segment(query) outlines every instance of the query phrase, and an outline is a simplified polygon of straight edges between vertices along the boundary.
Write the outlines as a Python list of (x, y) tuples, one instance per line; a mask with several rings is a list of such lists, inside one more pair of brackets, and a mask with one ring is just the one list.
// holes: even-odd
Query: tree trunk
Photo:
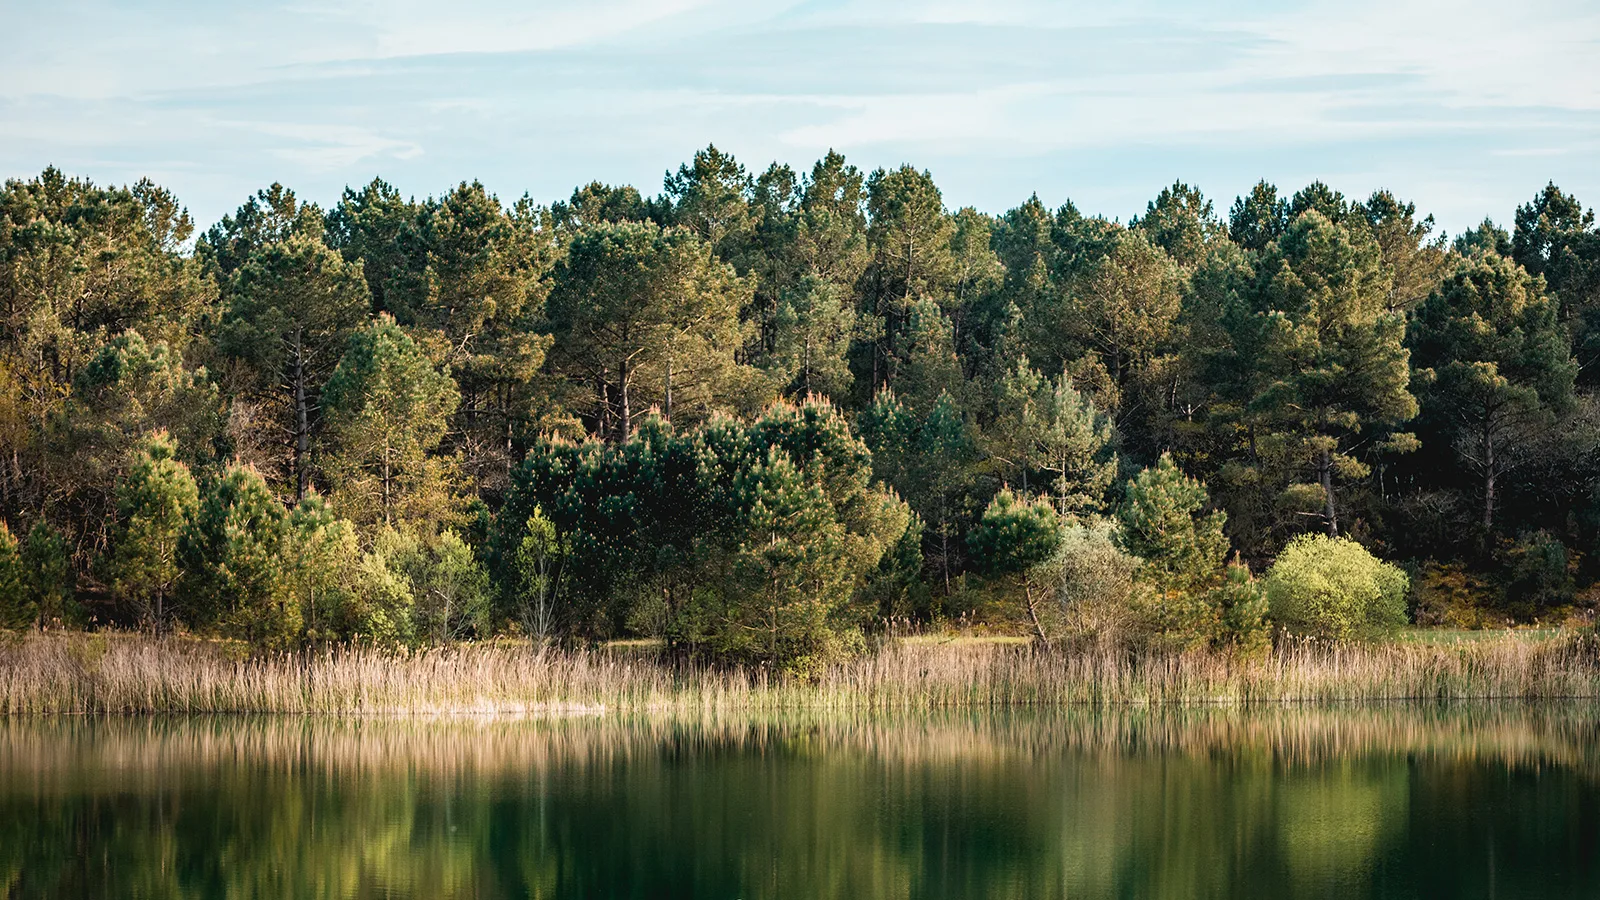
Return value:
[(1483, 434), (1485, 478), (1484, 505), (1482, 519), (1483, 530), (1486, 536), (1492, 532), (1492, 526), (1496, 496), (1497, 485), (1495, 451), (1493, 438), (1487, 427)]
[(293, 334), (291, 369), (294, 395), (295, 437), (293, 460), (296, 478), (296, 504), (304, 499), (309, 487), (309, 480), (306, 462), (309, 449), (309, 415), (306, 392), (303, 350), (303, 327), (296, 325)]
[(631, 434), (631, 414), (629, 390), (630, 373), (629, 367), (625, 361), (619, 373), (620, 377), (619, 382), (621, 406), (619, 443), (625, 442)]
[(1325, 449), (1320, 452), (1319, 465), (1320, 482), (1324, 492), (1324, 515), (1327, 527), (1327, 532), (1330, 537), (1337, 538), (1339, 534), (1338, 520), (1333, 489), (1331, 452)]
[(1036, 599), (1032, 590), (1031, 580), (1024, 575), (1023, 584), (1028, 614), (1036, 635), (1047, 651), (1051, 649), (1051, 643), (1044, 631), (1038, 616)]
[(672, 377), (673, 373), (672, 360), (669, 354), (666, 364), (665, 388), (664, 403), (665, 418), (670, 423), (672, 415)]

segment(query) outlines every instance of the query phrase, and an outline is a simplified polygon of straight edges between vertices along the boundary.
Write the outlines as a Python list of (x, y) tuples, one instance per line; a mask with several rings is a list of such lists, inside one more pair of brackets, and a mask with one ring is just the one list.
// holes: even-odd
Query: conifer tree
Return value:
[(1048, 649), (1050, 640), (1041, 621), (1039, 607), (1041, 599), (1037, 594), (1033, 570), (1056, 552), (1060, 537), (1060, 520), (1053, 507), (1046, 503), (1020, 499), (1009, 490), (1002, 490), (990, 503), (966, 539), (977, 569), (987, 574), (1015, 579), (1022, 590), (1027, 617), (1038, 641)]
[(161, 634), (167, 627), (174, 612), (168, 607), (183, 574), (178, 548), (198, 509), (198, 490), (187, 466), (177, 459), (176, 442), (160, 431), (145, 441), (117, 489), (118, 520), (113, 545), (113, 587), (121, 599), (154, 631)]
[(1180, 472), (1169, 454), (1163, 453), (1155, 466), (1145, 469), (1128, 482), (1126, 494), (1117, 511), (1121, 525), (1117, 540), (1127, 551), (1143, 560), (1146, 571), (1163, 590), (1184, 592), (1200, 590), (1214, 580), (1227, 554), (1228, 542), (1222, 531), (1227, 517), (1221, 511), (1206, 512), (1209, 501), (1204, 485)]
[(318, 422), (321, 386), (336, 364), (348, 333), (367, 317), (370, 302), (360, 263), (349, 263), (317, 238), (296, 233), (284, 240), (255, 249), (232, 274), (227, 288), (228, 304), (219, 341), (224, 351), (246, 363), (255, 375), (254, 389), (281, 411), (280, 419), (289, 438), (289, 474), (296, 502), (311, 489), (311, 439)]
[(180, 583), (183, 608), (191, 626), (214, 628), (222, 634), (266, 646), (283, 647), (300, 638), (302, 611), (290, 588), (286, 563), (287, 526), (285, 512), (258, 472), (246, 467), (232, 467), (208, 489), (179, 547), (184, 575)]
[(1478, 476), (1481, 491), (1480, 524), (1485, 535), (1492, 533), (1502, 478), (1526, 462), (1534, 439), (1572, 406), (1577, 364), (1570, 355), (1567, 337), (1557, 321), (1556, 308), (1524, 270), (1497, 254), (1483, 254), (1461, 262), (1441, 287), (1421, 305), (1410, 326), (1408, 338), (1424, 403), (1422, 421), (1443, 445), (1454, 449), (1456, 458)]
[(453, 461), (437, 453), (460, 398), (450, 372), (438, 370), (415, 343), (386, 315), (351, 336), (348, 348), (323, 390), (330, 448), (326, 463), (338, 507), (361, 525), (439, 523), (451, 514), (454, 502)]
[(71, 552), (63, 534), (42, 517), (37, 519), (29, 532), (22, 550), (22, 564), (24, 585), (22, 606), (40, 627), (76, 624), (79, 612), (76, 602), (77, 574), (73, 567)]

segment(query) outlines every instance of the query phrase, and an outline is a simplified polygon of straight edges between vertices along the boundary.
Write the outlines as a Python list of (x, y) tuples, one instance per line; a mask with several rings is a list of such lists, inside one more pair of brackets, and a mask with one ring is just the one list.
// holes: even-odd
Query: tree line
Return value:
[[(1287, 624), (1322, 607), (1276, 582), (1268, 564), (1361, 568), (1381, 612), (1318, 618), (1314, 630), (1342, 634), (1397, 617), (1465, 625), (1556, 616), (1580, 603), (1600, 572), (1600, 240), (1592, 212), (1552, 183), (1515, 211), (1510, 232), (1489, 221), (1452, 239), (1387, 190), (1354, 200), (1317, 181), (1289, 195), (1263, 181), (1221, 213), (1196, 187), (1174, 182), (1126, 224), (1031, 199), (999, 215), (947, 207), (930, 174), (908, 165), (864, 173), (832, 151), (805, 173), (777, 163), (756, 174), (712, 146), (667, 175), (659, 195), (594, 182), (545, 207), (525, 197), (507, 206), (474, 181), (419, 202), (378, 179), (324, 210), (274, 183), (201, 234), (173, 194), (150, 182), (105, 188), (50, 168), (0, 194), (0, 593), (8, 622), (193, 628), (283, 647), (318, 639), (434, 642), (512, 632), (554, 641), (646, 634), (677, 650), (805, 668), (848, 652), (889, 621), (1010, 621), (1046, 642), (1116, 632), (1162, 641), (1259, 644), (1265, 618)], [(1401, 583), (1349, 556), (1353, 543), (1402, 567)]]

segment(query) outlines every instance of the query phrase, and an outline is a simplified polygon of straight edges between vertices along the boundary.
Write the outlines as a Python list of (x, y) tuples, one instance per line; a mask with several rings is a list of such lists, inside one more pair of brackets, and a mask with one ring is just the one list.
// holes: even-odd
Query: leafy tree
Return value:
[(1355, 542), (1323, 535), (1302, 535), (1290, 541), (1267, 572), (1263, 585), (1272, 619), (1292, 632), (1339, 641), (1388, 634), (1406, 622), (1405, 605), (1408, 578), (1399, 568), (1381, 561)]
[(1029, 621), (1039, 642), (1049, 649), (1051, 643), (1039, 616), (1039, 598), (1036, 594), (1036, 568), (1051, 557), (1058, 547), (1061, 527), (1059, 518), (1051, 504), (1020, 499), (1009, 490), (1002, 490), (991, 502), (967, 538), (969, 550), (979, 570), (987, 574), (1014, 578), (1020, 584)]
[(1527, 461), (1532, 437), (1553, 424), (1557, 415), (1571, 408), (1577, 365), (1568, 352), (1567, 337), (1557, 322), (1555, 306), (1521, 268), (1497, 254), (1484, 254), (1462, 261), (1444, 284), (1419, 308), (1407, 334), (1424, 403), (1423, 421), (1444, 446), (1452, 447), (1459, 462), (1477, 475), (1482, 494), (1481, 527), (1486, 535), (1492, 532), (1501, 479)]
[(247, 467), (232, 467), (208, 489), (180, 543), (179, 551), (184, 577), (180, 580), (182, 606), (191, 626), (215, 628), (221, 634), (264, 646), (285, 647), (300, 638), (302, 612), (296, 596), (290, 591), (286, 561), (287, 526), (285, 512), (259, 473)]
[(564, 559), (565, 546), (553, 523), (536, 505), (533, 514), (528, 517), (525, 530), (516, 548), (515, 562), (516, 582), (514, 586), (516, 597), (514, 605), (524, 632), (534, 641), (541, 644), (551, 639), (556, 632), (561, 570)]
[(370, 302), (360, 263), (349, 263), (315, 237), (296, 232), (284, 240), (259, 247), (245, 257), (228, 282), (228, 305), (218, 341), (225, 352), (246, 364), (253, 376), (252, 389), (275, 407), (289, 437), (289, 470), (297, 503), (311, 488), (311, 439), (320, 403), (320, 389), (337, 361), (348, 334), (365, 319)]
[(1125, 497), (1118, 509), (1121, 546), (1145, 561), (1147, 571), (1162, 590), (1184, 592), (1202, 589), (1215, 579), (1227, 553), (1228, 543), (1222, 531), (1227, 516), (1220, 511), (1206, 512), (1209, 501), (1204, 485), (1181, 472), (1167, 453), (1162, 455), (1155, 466), (1144, 470), (1128, 483)]
[(435, 645), (443, 645), (463, 638), (488, 636), (491, 594), (488, 572), (468, 545), (454, 531), (446, 530), (433, 539), (423, 539), (413, 532), (386, 528), (378, 537), (374, 550), (391, 571), (402, 577), (409, 588), (415, 604), (413, 613), (417, 635)]
[(453, 464), (437, 452), (460, 398), (450, 372), (437, 370), (420, 349), (387, 315), (351, 336), (349, 346), (323, 391), (331, 451), (326, 462), (338, 505), (360, 524), (437, 523), (448, 517), (454, 507)]
[(187, 466), (177, 459), (176, 442), (160, 431), (147, 440), (134, 457), (132, 466), (117, 486), (117, 525), (113, 545), (113, 586), (118, 595), (138, 613), (138, 618), (158, 633), (165, 630), (169, 621), (168, 599), (174, 596), (181, 575), (179, 546), (198, 509), (198, 490)]
[(1108, 520), (1093, 520), (1064, 525), (1056, 552), (1040, 574), (1041, 582), (1046, 584), (1055, 601), (1040, 610), (1049, 609), (1050, 618), (1046, 628), (1076, 642), (1092, 641), (1104, 649), (1116, 649), (1142, 641), (1152, 630), (1150, 609), (1154, 605), (1147, 585), (1138, 578), (1141, 561), (1118, 546), (1114, 525)]

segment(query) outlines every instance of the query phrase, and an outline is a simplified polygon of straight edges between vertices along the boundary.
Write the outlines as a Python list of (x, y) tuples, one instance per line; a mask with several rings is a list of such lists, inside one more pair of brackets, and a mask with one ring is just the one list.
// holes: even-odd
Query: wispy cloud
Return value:
[(775, 157), (801, 166), (832, 146), (868, 166), (908, 161), (933, 167), (950, 200), (998, 211), (1034, 190), (1126, 218), (1162, 183), (1181, 174), (1226, 197), (1259, 178), (1325, 177), (1355, 194), (1382, 185), (1409, 195), (1455, 229), (1508, 210), (1550, 177), (1588, 198), (1600, 193), (1592, 151), (1600, 142), (1600, 8), (1587, 0), (1462, 0), (1444, 14), (1429, 0), (1309, 2), (1135, 0), (1115, 5), (1069, 0), (887, 0), (602, 0), (586, 4), (468, 0), (447, 6), (421, 1), (220, 0), (204, 6), (157, 0), (136, 10), (110, 0), (64, 0), (8, 13), (17, 37), (0, 63), (0, 165), (18, 175), (55, 161), (105, 180), (164, 170), (202, 219), (216, 216), (274, 177), (329, 195), (380, 170), (403, 187), (425, 194), (470, 176), (548, 200), (593, 177), (656, 188), (662, 171), (712, 140), (756, 167)]

